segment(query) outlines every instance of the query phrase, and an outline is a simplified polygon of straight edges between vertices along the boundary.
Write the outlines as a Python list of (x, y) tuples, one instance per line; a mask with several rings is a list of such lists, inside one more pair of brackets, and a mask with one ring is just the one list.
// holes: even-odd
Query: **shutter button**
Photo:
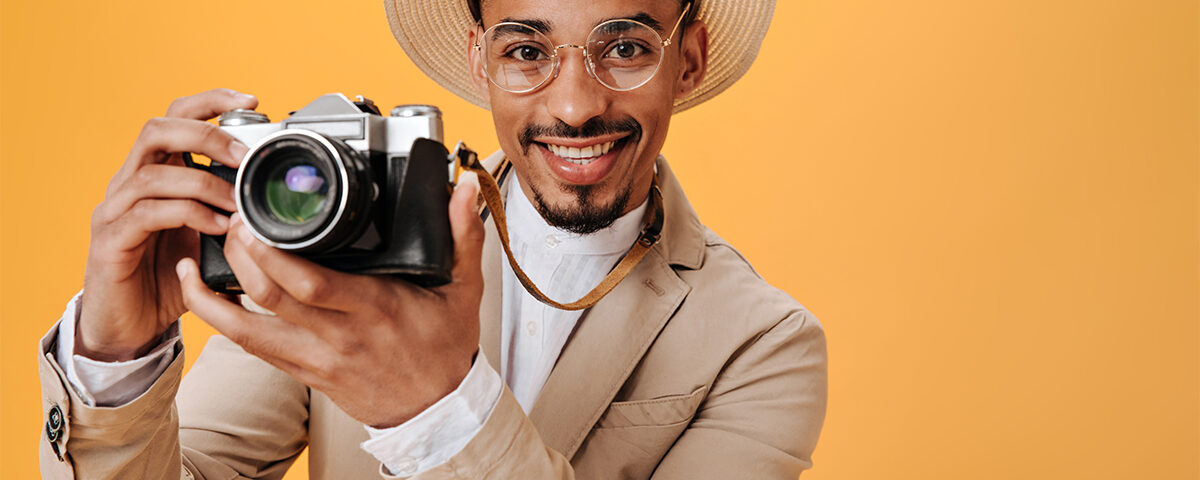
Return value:
[(64, 429), (64, 420), (62, 411), (59, 406), (54, 405), (48, 413), (45, 428), (48, 440), (58, 460), (63, 461), (63, 457), (58, 446), (57, 442), (60, 438)]

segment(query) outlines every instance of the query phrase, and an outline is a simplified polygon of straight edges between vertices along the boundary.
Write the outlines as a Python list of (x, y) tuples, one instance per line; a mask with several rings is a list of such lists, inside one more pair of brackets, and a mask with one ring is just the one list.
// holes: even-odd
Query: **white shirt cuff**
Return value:
[(74, 354), (76, 324), (78, 320), (82, 291), (73, 297), (67, 305), (58, 325), (58, 339), (55, 359), (63, 369), (72, 388), (90, 406), (112, 407), (125, 405), (147, 391), (170, 365), (178, 353), (176, 346), (182, 341), (179, 320), (175, 321), (164, 334), (159, 345), (148, 354), (133, 360), (120, 362), (102, 362)]
[(480, 349), (470, 370), (458, 388), (413, 418), (398, 426), (384, 429), (376, 429), (365, 425), (371, 439), (361, 443), (361, 448), (378, 459), (392, 475), (412, 476), (439, 466), (461, 451), (480, 430), (499, 400), (503, 389), (503, 382)]

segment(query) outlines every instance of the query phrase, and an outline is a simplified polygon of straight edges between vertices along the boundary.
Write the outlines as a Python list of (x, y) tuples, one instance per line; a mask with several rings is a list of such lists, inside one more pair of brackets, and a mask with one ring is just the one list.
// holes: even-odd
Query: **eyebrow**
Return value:
[[(553, 28), (551, 22), (547, 20), (534, 18), (526, 19), (507, 17), (500, 20), (500, 23), (516, 23), (526, 25), (546, 34), (552, 33)], [(663, 28), (660, 22), (646, 12), (639, 12), (631, 16), (612, 17), (597, 23), (603, 23), (608, 21), (622, 19), (635, 21), (644, 24), (663, 34)]]
[(632, 20), (644, 24), (661, 33), (663, 32), (662, 24), (646, 12), (639, 12), (632, 16), (622, 17), (615, 17), (604, 20), (600, 23), (619, 19)]
[(607, 23), (613, 20), (631, 20), (646, 25), (656, 31), (661, 35), (664, 33), (659, 23), (649, 16), (643, 13), (629, 17), (619, 17), (606, 20), (600, 23), (600, 28), (602, 33), (612, 35), (621, 34), (634, 28), (629, 22)]
[(519, 19), (508, 17), (501, 19), (501, 23), (517, 23), (525, 25), (547, 34), (552, 31), (551, 23), (547, 20), (541, 19)]

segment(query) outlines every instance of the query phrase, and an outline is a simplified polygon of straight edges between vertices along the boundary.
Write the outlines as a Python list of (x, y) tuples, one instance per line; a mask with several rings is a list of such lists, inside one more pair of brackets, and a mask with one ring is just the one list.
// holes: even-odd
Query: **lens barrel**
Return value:
[(368, 160), (340, 140), (302, 129), (287, 129), (268, 135), (252, 149), (238, 173), (236, 184), (238, 209), (251, 233), (266, 244), (288, 251), (316, 253), (334, 250), (354, 241), (364, 230), (369, 222), (374, 190)]

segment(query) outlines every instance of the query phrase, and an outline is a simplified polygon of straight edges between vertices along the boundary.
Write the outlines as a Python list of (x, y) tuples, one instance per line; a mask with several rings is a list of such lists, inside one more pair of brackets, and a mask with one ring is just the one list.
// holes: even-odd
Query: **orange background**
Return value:
[[(1200, 479), (1200, 41), (1196, 1), (1060, 0), (867, 2), (783, 0), (754, 69), (726, 94), (676, 117), (665, 151), (705, 223), (738, 246), (766, 278), (812, 308), (827, 328), (830, 353), (830, 409), (810, 479), (1063, 479)], [(497, 148), (488, 113), (442, 91), (413, 67), (390, 36), (378, 0), (337, 3), (309, 0), (64, 2), (5, 0), (0, 5), (0, 387), (0, 478), (37, 478), (35, 450), (41, 423), (34, 346), (81, 284), (90, 214), (145, 119), (162, 113), (173, 98), (218, 86), (252, 92), (275, 121), (323, 92), (366, 93), (382, 105), (433, 102), (445, 111), (447, 139), (464, 139), (483, 152)], [(211, 329), (190, 316), (184, 324), (189, 359), (194, 358)]]

